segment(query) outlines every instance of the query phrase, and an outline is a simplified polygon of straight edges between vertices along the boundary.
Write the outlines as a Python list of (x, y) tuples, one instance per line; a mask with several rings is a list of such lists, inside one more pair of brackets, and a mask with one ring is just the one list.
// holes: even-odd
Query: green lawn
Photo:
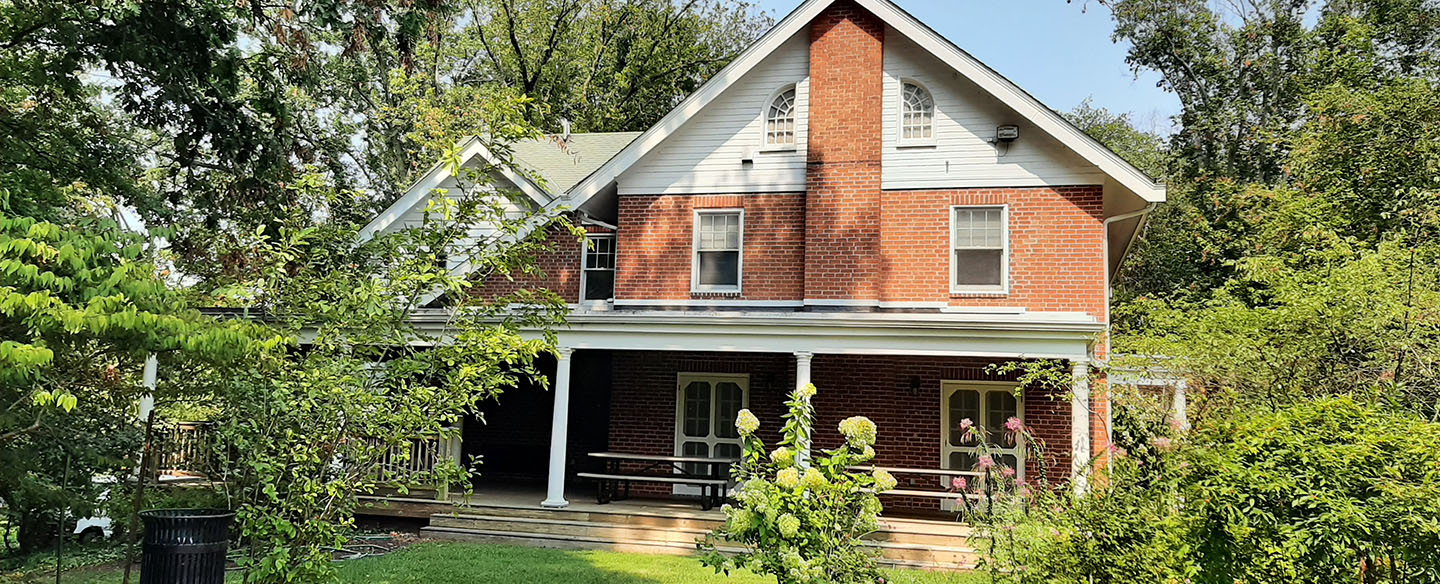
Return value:
[[(597, 551), (568, 551), (469, 543), (421, 543), (385, 556), (342, 562), (338, 567), (344, 582), (376, 584), (545, 584), (562, 582), (568, 584), (717, 584), (728, 582), (739, 584), (767, 584), (774, 581), (747, 574), (738, 574), (730, 578), (714, 574), (691, 557), (642, 555)], [(899, 571), (890, 574), (891, 582), (898, 584), (980, 584), (988, 579), (972, 574)], [(120, 572), (114, 569), (76, 570), (63, 578), (62, 584), (112, 584), (120, 582)], [(133, 574), (132, 582), (138, 581), (138, 574)], [(31, 582), (53, 581), (42, 579)]]

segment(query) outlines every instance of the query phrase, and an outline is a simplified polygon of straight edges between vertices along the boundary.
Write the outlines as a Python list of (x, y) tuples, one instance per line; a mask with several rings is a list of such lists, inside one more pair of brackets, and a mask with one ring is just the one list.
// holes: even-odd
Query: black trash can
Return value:
[(140, 512), (144, 527), (144, 536), (140, 584), (223, 584), (230, 524), (236, 514), (226, 510), (188, 509), (161, 509)]

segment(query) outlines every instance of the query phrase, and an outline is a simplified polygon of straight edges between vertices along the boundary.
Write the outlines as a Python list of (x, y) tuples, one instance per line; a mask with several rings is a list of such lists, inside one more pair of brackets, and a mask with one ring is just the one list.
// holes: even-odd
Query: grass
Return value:
[[(542, 584), (557, 582), (572, 584), (768, 584), (774, 580), (745, 573), (728, 577), (715, 574), (692, 557), (643, 555), (600, 551), (567, 551), (473, 543), (420, 543), (385, 556), (341, 562), (338, 566), (341, 579), (345, 583), (392, 584)], [(897, 584), (979, 584), (987, 580), (976, 574), (906, 571), (895, 571), (887, 575), (890, 582)], [(76, 570), (64, 575), (61, 584), (115, 584), (121, 582), (120, 569), (112, 567)], [(23, 582), (27, 584), (53, 581), (52, 576)], [(138, 582), (138, 573), (132, 573), (132, 582)]]

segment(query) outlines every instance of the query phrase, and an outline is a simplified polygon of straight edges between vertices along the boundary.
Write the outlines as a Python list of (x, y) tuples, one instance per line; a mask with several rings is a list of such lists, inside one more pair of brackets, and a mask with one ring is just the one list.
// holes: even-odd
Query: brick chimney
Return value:
[(849, 0), (837, 1), (811, 23), (809, 121), (806, 214), (806, 257), (805, 300), (877, 300), (881, 293), (882, 264), (880, 252), (881, 160), (884, 25), (878, 18)]

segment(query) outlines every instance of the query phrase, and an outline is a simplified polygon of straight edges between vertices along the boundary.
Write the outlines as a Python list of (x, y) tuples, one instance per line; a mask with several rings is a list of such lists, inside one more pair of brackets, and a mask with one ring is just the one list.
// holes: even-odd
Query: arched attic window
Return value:
[(930, 92), (923, 87), (913, 82), (904, 82), (902, 88), (900, 118), (900, 144), (929, 144), (934, 142), (935, 137), (934, 130), (935, 104)]
[(790, 86), (777, 93), (765, 110), (764, 140), (763, 144), (766, 149), (780, 149), (793, 147), (796, 142), (796, 90), (794, 86)]

